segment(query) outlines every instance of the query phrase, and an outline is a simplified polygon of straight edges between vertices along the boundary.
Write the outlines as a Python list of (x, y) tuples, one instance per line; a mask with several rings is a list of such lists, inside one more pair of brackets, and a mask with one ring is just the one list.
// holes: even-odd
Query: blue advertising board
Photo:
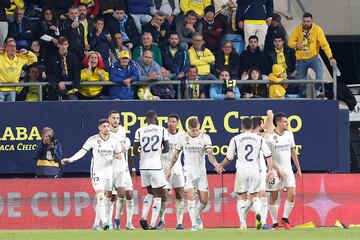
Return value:
[[(0, 105), (1, 112), (0, 133), (0, 174), (8, 173), (33, 173), (35, 169), (34, 151), (41, 138), (40, 134), (43, 127), (50, 127), (54, 129), (56, 138), (62, 143), (64, 156), (69, 157), (81, 148), (88, 137), (97, 133), (97, 123), (100, 118), (107, 117), (108, 111), (117, 110), (121, 112), (121, 122), (127, 130), (128, 135), (132, 141), (137, 128), (144, 124), (145, 117), (147, 110), (154, 110), (158, 112), (160, 124), (166, 127), (166, 115), (176, 112), (181, 118), (180, 129), (185, 129), (187, 120), (192, 116), (197, 116), (201, 124), (201, 130), (210, 135), (214, 146), (213, 151), (218, 161), (222, 161), (226, 153), (229, 140), (239, 132), (241, 118), (248, 116), (265, 116), (267, 110), (271, 109), (275, 112), (286, 112), (290, 124), (289, 128), (294, 134), (300, 161), (303, 171), (320, 171), (339, 170), (339, 129), (338, 106), (337, 101), (305, 100), (292, 101), (282, 100), (275, 101), (264, 100), (242, 101), (206, 101), (132, 101), (70, 102), (8, 103)], [(87, 154), (83, 159), (65, 167), (64, 172), (89, 172), (91, 154)], [(232, 163), (227, 170), (234, 171), (236, 166)], [(213, 171), (213, 167), (207, 164), (208, 171)]]

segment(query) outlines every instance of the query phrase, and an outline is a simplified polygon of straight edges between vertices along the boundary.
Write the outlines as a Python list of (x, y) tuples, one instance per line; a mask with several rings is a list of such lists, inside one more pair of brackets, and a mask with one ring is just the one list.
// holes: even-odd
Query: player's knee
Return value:
[(104, 193), (97, 193), (96, 196), (98, 202), (103, 202), (105, 197)]
[(128, 200), (132, 200), (133, 198), (133, 192), (131, 191), (126, 191), (126, 199)]

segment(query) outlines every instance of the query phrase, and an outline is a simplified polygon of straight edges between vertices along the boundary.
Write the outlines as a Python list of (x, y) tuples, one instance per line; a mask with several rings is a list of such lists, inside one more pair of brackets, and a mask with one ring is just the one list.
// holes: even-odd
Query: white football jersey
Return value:
[(292, 171), (291, 160), (291, 149), (295, 147), (295, 143), (293, 133), (289, 131), (285, 131), (283, 135), (278, 135), (275, 131), (272, 133), (267, 135), (266, 138), (267, 143), (272, 153), (272, 158), (273, 160), (281, 170), (286, 171)]
[(226, 156), (228, 160), (232, 161), (237, 153), (236, 169), (249, 168), (253, 168), (261, 170), (260, 156), (262, 155), (266, 158), (271, 156), (271, 152), (269, 148), (266, 143), (265, 139), (258, 135), (254, 133), (250, 132), (246, 132), (238, 135), (232, 138), (229, 144), (228, 152)]
[[(174, 134), (169, 133), (169, 152), (164, 154), (163, 153), (161, 157), (162, 161), (163, 167), (166, 171), (168, 169), (171, 161), (177, 144), (179, 140), (179, 137), (184, 133), (182, 133), (178, 131)], [(181, 159), (181, 153), (180, 153), (178, 158), (172, 169), (172, 172), (175, 173), (180, 173), (184, 170), (182, 170)]]
[(121, 145), (116, 138), (110, 136), (107, 140), (102, 139), (99, 133), (90, 137), (84, 144), (82, 148), (87, 151), (90, 151), (92, 148), (92, 153), (93, 157), (92, 157), (90, 170), (91, 178), (97, 177), (106, 178), (111, 178), (113, 174), (113, 161), (124, 161), (122, 160), (114, 159), (114, 154), (119, 153), (122, 151)]
[[(124, 171), (128, 166), (126, 156), (127, 158), (127, 152), (123, 152), (122, 154), (122, 158), (119, 162), (119, 160), (114, 160), (113, 163), (114, 173), (118, 173)], [(121, 126), (119, 126), (119, 128), (116, 132), (110, 131), (110, 136), (113, 137), (120, 143), (121, 147), (123, 146), (121, 145), (125, 145), (126, 141), (126, 135), (125, 128), (124, 128)], [(128, 147), (127, 148), (128, 150)]]
[(150, 124), (150, 125), (142, 127), (136, 130), (135, 134), (135, 138), (134, 142), (139, 142), (141, 147), (140, 160), (140, 170), (162, 170), (161, 154), (162, 156), (162, 141), (169, 141), (169, 135), (167, 130), (163, 127), (154, 124)]
[(192, 137), (186, 132), (180, 136), (177, 144), (176, 149), (183, 152), (184, 156), (184, 171), (188, 173), (193, 173), (197, 175), (206, 173), (206, 169), (205, 156), (208, 149), (212, 150), (212, 144), (210, 136), (201, 132), (197, 137)]

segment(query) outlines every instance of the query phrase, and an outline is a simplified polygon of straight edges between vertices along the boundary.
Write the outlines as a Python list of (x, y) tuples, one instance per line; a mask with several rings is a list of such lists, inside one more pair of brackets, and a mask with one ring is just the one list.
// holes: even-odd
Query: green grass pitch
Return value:
[(360, 228), (354, 228), (347, 230), (333, 227), (335, 228), (301, 228), (288, 231), (282, 229), (277, 231), (258, 231), (254, 229), (249, 229), (243, 232), (237, 229), (226, 228), (220, 229), (205, 229), (195, 232), (188, 230), (179, 231), (175, 230), (149, 231), (144, 231), (140, 230), (134, 231), (127, 231), (123, 230), (117, 231), (107, 231), (77, 230), (33, 230), (29, 231), (25, 230), (11, 231), (0, 231), (0, 239), (7, 240), (61, 240), (65, 239), (72, 240), (114, 240), (118, 239), (131, 240), (198, 240), (202, 239), (207, 240), (243, 240), (313, 240), (334, 240), (332, 239), (360, 240)]

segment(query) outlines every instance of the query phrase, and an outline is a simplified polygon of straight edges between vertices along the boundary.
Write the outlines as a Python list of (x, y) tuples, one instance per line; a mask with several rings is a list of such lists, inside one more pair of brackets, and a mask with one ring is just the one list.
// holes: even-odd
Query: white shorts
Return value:
[(272, 181), (267, 183), (267, 191), (277, 191), (283, 189), (285, 186), (285, 188), (292, 187), (296, 187), (296, 183), (294, 173), (291, 171), (284, 171), (284, 181), (280, 181), (280, 180), (275, 170), (274, 169), (273, 176), (274, 176)]
[(125, 188), (126, 186), (126, 172), (125, 170), (123, 171), (114, 173), (113, 178), (113, 184), (115, 188)]
[(168, 189), (184, 187), (184, 174), (182, 171), (178, 173), (172, 173), (170, 178), (169, 181), (166, 181), (166, 185), (162, 188), (167, 189)]
[(163, 170), (140, 170), (141, 179), (142, 187), (145, 188), (150, 186), (153, 188), (161, 188), (165, 186), (166, 185), (166, 181)]
[(133, 189), (133, 184), (130, 172), (127, 168), (125, 176), (125, 183), (126, 191), (132, 191)]
[(92, 185), (95, 191), (100, 191), (102, 190), (107, 191), (111, 191), (113, 187), (113, 180), (109, 178), (93, 177), (91, 180), (92, 181)]
[(196, 190), (200, 191), (207, 192), (209, 191), (208, 182), (206, 173), (204, 174), (200, 174), (194, 175), (196, 174), (184, 172), (184, 188), (185, 190), (193, 188)]
[(266, 191), (266, 186), (267, 176), (267, 172), (265, 171), (261, 171), (260, 174), (259, 190), (260, 192), (262, 191)]
[(237, 170), (235, 180), (234, 187), (234, 191), (237, 193), (249, 193), (251, 194), (259, 192), (260, 180), (260, 171), (257, 169), (245, 168), (247, 169), (241, 169)]

